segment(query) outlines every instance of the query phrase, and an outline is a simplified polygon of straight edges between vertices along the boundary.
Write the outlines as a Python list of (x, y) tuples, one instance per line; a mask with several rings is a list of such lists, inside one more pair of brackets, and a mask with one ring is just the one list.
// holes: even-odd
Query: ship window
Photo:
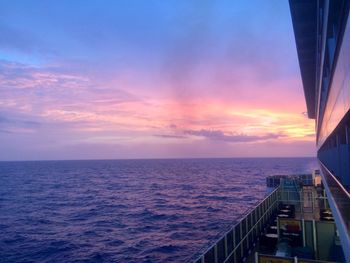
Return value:
[(341, 13), (342, 13), (344, 9), (345, 1), (343, 0), (341, 1), (330, 1), (329, 4), (329, 13), (327, 29), (327, 48), (329, 55), (330, 68), (333, 68), (334, 62), (335, 51), (336, 47), (338, 41), (341, 28), (341, 23), (342, 23), (341, 19), (342, 17)]
[[(329, 1), (329, 14), (327, 28), (326, 44), (324, 52), (324, 57), (322, 77), (320, 91), (319, 116), (322, 116), (323, 116), (325, 107), (328, 95), (330, 80), (331, 82), (331, 74), (333, 70), (335, 63), (336, 55), (336, 51), (339, 40), (339, 36), (341, 33), (342, 13), (344, 9), (345, 4), (345, 0), (340, 1)], [(319, 19), (323, 21), (322, 13), (321, 12)], [(319, 44), (318, 50), (321, 50), (321, 46)], [(322, 122), (322, 117), (321, 117), (320, 121)]]

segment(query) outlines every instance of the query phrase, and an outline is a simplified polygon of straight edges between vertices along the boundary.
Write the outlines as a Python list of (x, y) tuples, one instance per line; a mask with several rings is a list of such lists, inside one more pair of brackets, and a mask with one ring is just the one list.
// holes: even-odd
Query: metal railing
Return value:
[(270, 255), (261, 254), (256, 252), (255, 254), (254, 261), (256, 263), (275, 262), (294, 263), (302, 262), (303, 263), (334, 263), (336, 262), (328, 261), (317, 260), (307, 259), (300, 259), (297, 257), (281, 257)]
[(228, 231), (214, 244), (210, 247), (200, 256), (194, 260), (191, 258), (188, 262), (205, 263), (212, 263), (241, 262), (243, 257), (247, 257), (251, 250), (255, 247), (257, 238), (262, 232), (274, 213), (277, 211), (280, 191), (280, 187), (278, 187), (270, 194)]
[(322, 162), (320, 162), (322, 169), (322, 173), (324, 178), (326, 182), (327, 187), (330, 193), (332, 198), (335, 202), (336, 207), (340, 213), (341, 217), (343, 220), (345, 224), (348, 233), (350, 236), (350, 194), (344, 187), (337, 179), (327, 168)]
[(328, 198), (334, 217), (336, 223), (343, 248), (344, 253), (347, 261), (350, 262), (350, 195), (349, 193), (332, 173), (325, 165), (325, 164), (320, 161), (321, 173), (324, 183), (325, 189), (327, 193)]
[[(311, 192), (310, 198), (306, 201), (304, 196), (308, 196), (301, 187), (292, 182), (287, 188), (282, 184), (272, 192), (256, 206), (251, 210), (236, 224), (228, 231), (225, 232), (217, 241), (198, 256), (196, 257), (192, 257), (186, 262), (205, 263), (213, 263), (242, 262), (242, 259), (247, 258), (247, 257), (255, 247), (259, 236), (263, 233), (266, 227), (272, 220), (274, 214), (278, 211), (278, 207), (280, 203), (293, 205), (300, 218), (304, 218), (304, 213), (315, 213), (314, 207), (318, 206), (318, 208), (328, 208), (328, 203), (323, 191), (321, 195)], [(313, 210), (305, 211), (305, 203), (308, 203)]]

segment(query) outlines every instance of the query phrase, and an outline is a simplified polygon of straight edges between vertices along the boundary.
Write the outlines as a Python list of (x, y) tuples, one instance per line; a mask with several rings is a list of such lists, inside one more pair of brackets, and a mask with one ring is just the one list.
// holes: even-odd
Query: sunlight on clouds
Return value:
[(275, 139), (281, 141), (303, 140), (312, 141), (311, 135), (314, 134), (314, 126), (312, 121), (307, 119), (302, 113), (286, 112), (278, 108), (266, 109), (254, 108), (254, 106), (242, 108), (235, 107), (229, 104), (221, 103), (217, 101), (211, 101), (207, 99), (203, 102), (197, 101), (182, 104), (168, 102), (169, 117), (163, 116), (164, 120), (168, 119), (180, 129), (184, 130), (188, 129), (195, 130), (219, 130), (227, 134), (242, 134), (259, 136), (271, 133), (278, 134), (283, 134), (283, 136)]
[(243, 126), (243, 131), (251, 132), (252, 131), (258, 133), (262, 131), (268, 131), (285, 134), (286, 136), (284, 140), (288, 139), (289, 140), (293, 138), (302, 138), (306, 140), (313, 140), (308, 136), (314, 134), (314, 125), (313, 121), (306, 118), (302, 113), (298, 114), (299, 113), (283, 112), (278, 109), (271, 110), (265, 109), (255, 109), (243, 111), (230, 110), (230, 114), (234, 116), (242, 116), (247, 118), (248, 123), (244, 128)]

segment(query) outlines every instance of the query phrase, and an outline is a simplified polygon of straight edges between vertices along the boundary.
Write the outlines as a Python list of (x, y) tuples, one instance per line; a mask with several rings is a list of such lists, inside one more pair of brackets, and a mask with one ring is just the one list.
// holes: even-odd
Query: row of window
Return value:
[(318, 151), (318, 157), (326, 166), (338, 180), (342, 183), (345, 188), (350, 189), (350, 110), (345, 116), (338, 126), (328, 138), (322, 146)]
[(350, 145), (350, 121), (348, 120), (350, 117), (349, 111), (346, 116), (345, 116), (343, 120), (334, 131), (327, 139), (319, 150), (320, 151), (322, 151), (338, 147), (341, 145)]
[[(345, 0), (341, 0), (337, 1), (320, 1), (319, 15), (318, 22), (318, 41), (317, 54), (318, 66), (321, 63), (322, 39), (323, 24), (326, 16), (325, 11), (327, 8), (325, 4), (329, 3), (328, 10), (328, 14), (327, 29), (324, 56), (322, 78), (320, 85), (320, 90), (316, 89), (317, 90), (316, 99), (317, 100), (320, 92), (320, 99), (317, 105), (319, 110), (318, 117), (318, 128), (320, 128), (322, 123), (325, 108), (328, 95), (329, 87), (331, 80), (332, 73), (334, 69), (335, 65), (335, 59), (337, 46), (341, 35), (343, 30), (343, 17), (342, 12), (344, 12), (347, 1)], [(319, 81), (320, 76), (320, 72), (317, 72), (317, 77)]]

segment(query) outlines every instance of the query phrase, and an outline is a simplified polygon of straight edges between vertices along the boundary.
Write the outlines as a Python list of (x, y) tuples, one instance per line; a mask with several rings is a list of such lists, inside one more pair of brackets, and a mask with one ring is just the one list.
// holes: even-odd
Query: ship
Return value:
[(296, 175), (275, 175), (267, 178), (268, 195), (209, 247), (193, 256), (187, 261), (198, 263), (231, 263), (246, 262), (265, 263), (350, 262), (350, 97), (350, 39), (349, 0), (289, 0), (289, 4), (301, 76), (305, 98), (308, 118), (315, 120), (317, 155), (319, 169), (310, 174)]

